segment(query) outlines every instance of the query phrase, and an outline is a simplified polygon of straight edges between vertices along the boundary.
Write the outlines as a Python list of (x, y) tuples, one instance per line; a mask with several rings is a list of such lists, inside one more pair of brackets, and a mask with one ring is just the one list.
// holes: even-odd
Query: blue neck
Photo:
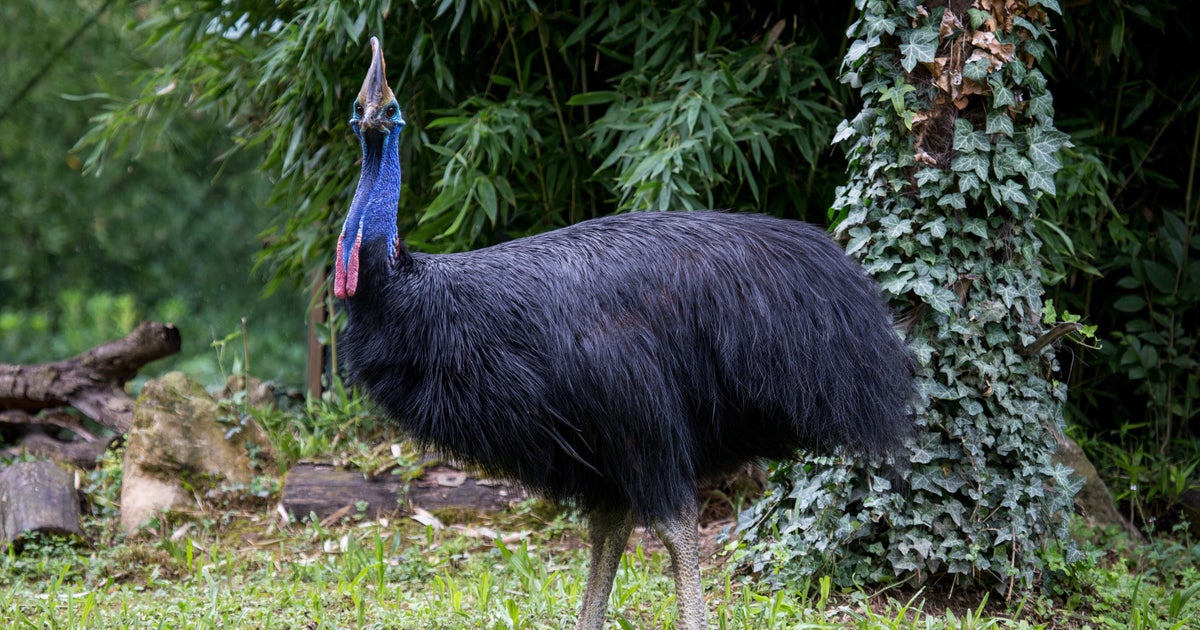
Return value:
[(396, 218), (401, 184), (401, 173), (398, 148), (398, 135), (403, 125), (397, 114), (397, 124), (365, 130), (360, 127), (357, 120), (352, 120), (352, 126), (362, 145), (363, 157), (361, 175), (338, 243), (335, 264), (334, 293), (339, 298), (346, 299), (354, 296), (358, 290), (360, 271), (367, 271), (367, 281), (372, 284), (382, 282), (392, 264), (407, 256), (407, 252), (399, 242)]
[(345, 225), (347, 235), (360, 232), (363, 244), (382, 240), (389, 245), (388, 253), (395, 255), (394, 249), (398, 236), (398, 230), (396, 218), (401, 186), (401, 169), (399, 157), (399, 126), (379, 139), (378, 132), (358, 132), (363, 152), (362, 170)]

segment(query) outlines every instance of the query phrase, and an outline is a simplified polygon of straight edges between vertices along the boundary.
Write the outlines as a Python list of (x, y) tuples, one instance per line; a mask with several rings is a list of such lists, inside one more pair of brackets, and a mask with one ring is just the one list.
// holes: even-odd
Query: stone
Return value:
[(274, 472), (271, 446), (265, 432), (250, 418), (231, 424), (220, 420), (222, 413), (226, 413), (201, 385), (180, 372), (172, 372), (146, 383), (135, 405), (132, 424), (126, 438), (121, 497), (121, 525), (126, 532), (134, 531), (160, 510), (195, 506), (196, 497), (234, 487), (249, 485), (257, 474), (255, 463), (267, 463), (266, 471)]
[(232, 399), (239, 393), (245, 390), (246, 394), (244, 400), (249, 406), (258, 409), (268, 409), (275, 404), (276, 396), (274, 384), (270, 382), (265, 382), (253, 377), (246, 377), (238, 375), (232, 375), (227, 378), (224, 388), (220, 393), (223, 399)]
[(1106, 485), (1078, 443), (1063, 435), (1058, 442), (1059, 449), (1055, 454), (1055, 460), (1064, 465), (1073, 469), (1085, 482), (1074, 499), (1076, 507), (1089, 529), (1100, 530), (1114, 526), (1126, 532), (1133, 541), (1145, 541), (1139, 530), (1118, 512)]

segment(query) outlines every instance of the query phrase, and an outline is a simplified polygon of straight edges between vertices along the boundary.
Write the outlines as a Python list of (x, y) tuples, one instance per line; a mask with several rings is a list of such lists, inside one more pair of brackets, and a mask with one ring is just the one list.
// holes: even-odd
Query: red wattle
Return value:
[(355, 240), (350, 249), (348, 262), (343, 256), (344, 248), (344, 239), (345, 233), (343, 232), (338, 241), (335, 265), (334, 292), (339, 299), (345, 299), (355, 294), (357, 287), (359, 268), (359, 254), (362, 238), (361, 231), (357, 234)]
[(352, 296), (356, 293), (359, 271), (359, 254), (362, 237), (360, 230), (351, 249), (348, 266), (346, 273), (345, 292), (347, 296)]
[(334, 291), (336, 298), (343, 299), (347, 298), (346, 289), (346, 270), (343, 255), (343, 249), (344, 231), (339, 237), (336, 250), (335, 267)]

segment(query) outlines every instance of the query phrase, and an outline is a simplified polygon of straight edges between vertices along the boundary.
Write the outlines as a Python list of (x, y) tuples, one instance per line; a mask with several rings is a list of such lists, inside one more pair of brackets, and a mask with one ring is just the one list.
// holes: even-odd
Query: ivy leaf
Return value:
[(941, 177), (942, 171), (936, 168), (922, 168), (915, 175), (915, 181), (918, 187), (923, 186), (928, 183), (937, 182)]
[(872, 12), (865, 15), (864, 18), (868, 35), (878, 43), (879, 35), (885, 33), (890, 35), (894, 33), (896, 28), (902, 24), (902, 20), (897, 16), (887, 16)]
[(937, 206), (948, 206), (952, 208), (960, 210), (965, 208), (966, 204), (964, 196), (961, 192), (957, 192), (944, 195), (937, 200)]
[(921, 27), (904, 31), (901, 35), (900, 51), (901, 55), (901, 64), (907, 72), (912, 72), (919, 62), (933, 62), (936, 54), (938, 38), (937, 28), (928, 24)]
[(1034, 126), (1027, 135), (1028, 153), (1031, 164), (1026, 174), (1031, 189), (1042, 190), (1052, 195), (1056, 192), (1054, 175), (1059, 169), (1061, 164), (1056, 156), (1057, 151), (1065, 146), (1070, 146), (1069, 137), (1056, 129), (1039, 126)]
[(911, 289), (916, 295), (921, 297), (926, 298), (932, 295), (936, 287), (928, 276), (921, 276), (911, 283)]
[(1034, 164), (1026, 173), (1027, 180), (1031, 188), (1035, 190), (1041, 190), (1051, 195), (1056, 195), (1056, 187), (1054, 177), (1057, 168), (1048, 168)]
[(936, 287), (926, 298), (926, 302), (936, 311), (948, 315), (953, 315), (956, 311), (959, 304), (957, 296), (954, 292), (944, 287)]
[[(1026, 30), (1031, 35), (1034, 40), (1036, 40), (1047, 32), (1046, 27), (1035, 23), (1021, 16), (1013, 16), (1013, 26), (1019, 28)], [(1041, 56), (1035, 55), (1035, 59)]]
[(1029, 147), (1029, 155), (1035, 166), (1046, 166), (1057, 170), (1061, 165), (1055, 154), (1062, 148), (1070, 145), (1068, 135), (1055, 129), (1041, 126), (1035, 126), (1028, 131), (1027, 140)]
[(993, 89), (993, 96), (992, 107), (997, 109), (1015, 106), (1015, 100), (1012, 92), (1009, 88), (1004, 86), (999, 80), (992, 81)]
[(959, 118), (955, 120), (955, 129), (953, 141), (953, 149), (958, 152), (987, 151), (991, 151), (991, 144), (986, 134), (982, 132), (975, 130), (973, 125), (970, 121), (963, 118)]
[(1001, 283), (994, 287), (993, 291), (1002, 299), (1006, 307), (1012, 308), (1015, 300), (1021, 297), (1021, 293), (1017, 288), (1010, 284)]
[(963, 221), (962, 230), (963, 232), (975, 235), (982, 239), (988, 239), (989, 237), (987, 226), (985, 220), (978, 218), (969, 218)]
[(1010, 148), (1007, 150), (999, 151), (993, 156), (992, 163), (992, 168), (997, 179), (1006, 179), (1015, 176), (1024, 172), (1029, 168), (1030, 161), (1019, 154), (1015, 148)]
[(831, 142), (833, 144), (839, 143), (855, 135), (856, 131), (853, 126), (843, 119), (838, 125), (838, 129)]
[(901, 295), (908, 287), (908, 280), (912, 275), (911, 271), (906, 273), (888, 273), (878, 278), (879, 288), (885, 293), (896, 295)]
[(862, 57), (873, 48), (879, 45), (881, 39), (876, 35), (864, 40), (856, 40), (851, 43), (846, 56), (843, 61), (843, 67), (852, 67)]
[(865, 226), (859, 226), (849, 230), (850, 238), (846, 245), (845, 249), (846, 255), (853, 255), (868, 244), (871, 239), (872, 230)]
[(1014, 134), (1014, 126), (1012, 120), (1006, 111), (993, 111), (988, 114), (986, 126), (986, 134), (1000, 134), (1006, 137), (1012, 137)]
[(986, 155), (977, 152), (959, 154), (953, 158), (951, 165), (952, 170), (959, 172), (973, 172), (979, 179), (986, 179), (989, 165), (989, 161)]
[(946, 235), (947, 231), (944, 217), (939, 217), (925, 225), (921, 230), (928, 231), (931, 236), (936, 239), (941, 239)]
[[(968, 171), (960, 174), (959, 179), (959, 194), (964, 195), (981, 189), (980, 178), (975, 175), (974, 172)], [(978, 192), (971, 198), (977, 198)]]
[(906, 234), (913, 233), (912, 222), (910, 219), (900, 219), (893, 215), (887, 215), (881, 221), (881, 226), (884, 228), (886, 236), (891, 239), (896, 239)]
[(990, 12), (973, 7), (968, 9), (968, 15), (970, 22), (971, 29), (977, 30), (988, 20), (992, 17)]
[(1049, 126), (1053, 126), (1053, 101), (1052, 96), (1048, 93), (1043, 93), (1028, 100), (1027, 113), (1032, 116), (1042, 125)]
[(1010, 179), (998, 184), (993, 184), (990, 189), (993, 197), (996, 201), (1018, 212), (1020, 207), (1029, 203), (1028, 198), (1025, 194), (1021, 185), (1015, 181)]
[(1040, 5), (1060, 15), (1062, 14), (1062, 10), (1057, 0), (1031, 0), (1029, 3), (1030, 6)]
[(982, 84), (987, 78), (988, 72), (991, 66), (989, 61), (983, 58), (979, 58), (964, 64), (962, 72), (962, 78)]

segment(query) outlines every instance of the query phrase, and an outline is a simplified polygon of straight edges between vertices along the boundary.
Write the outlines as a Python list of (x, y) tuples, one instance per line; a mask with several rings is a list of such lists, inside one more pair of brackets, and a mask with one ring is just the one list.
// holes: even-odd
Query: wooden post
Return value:
[(325, 274), (322, 270), (313, 273), (311, 296), (312, 307), (309, 315), (308, 338), (308, 356), (306, 378), (306, 388), (310, 397), (319, 398), (323, 392), (323, 377), (325, 366), (325, 350), (316, 333), (316, 328), (326, 322), (325, 295), (326, 289)]

